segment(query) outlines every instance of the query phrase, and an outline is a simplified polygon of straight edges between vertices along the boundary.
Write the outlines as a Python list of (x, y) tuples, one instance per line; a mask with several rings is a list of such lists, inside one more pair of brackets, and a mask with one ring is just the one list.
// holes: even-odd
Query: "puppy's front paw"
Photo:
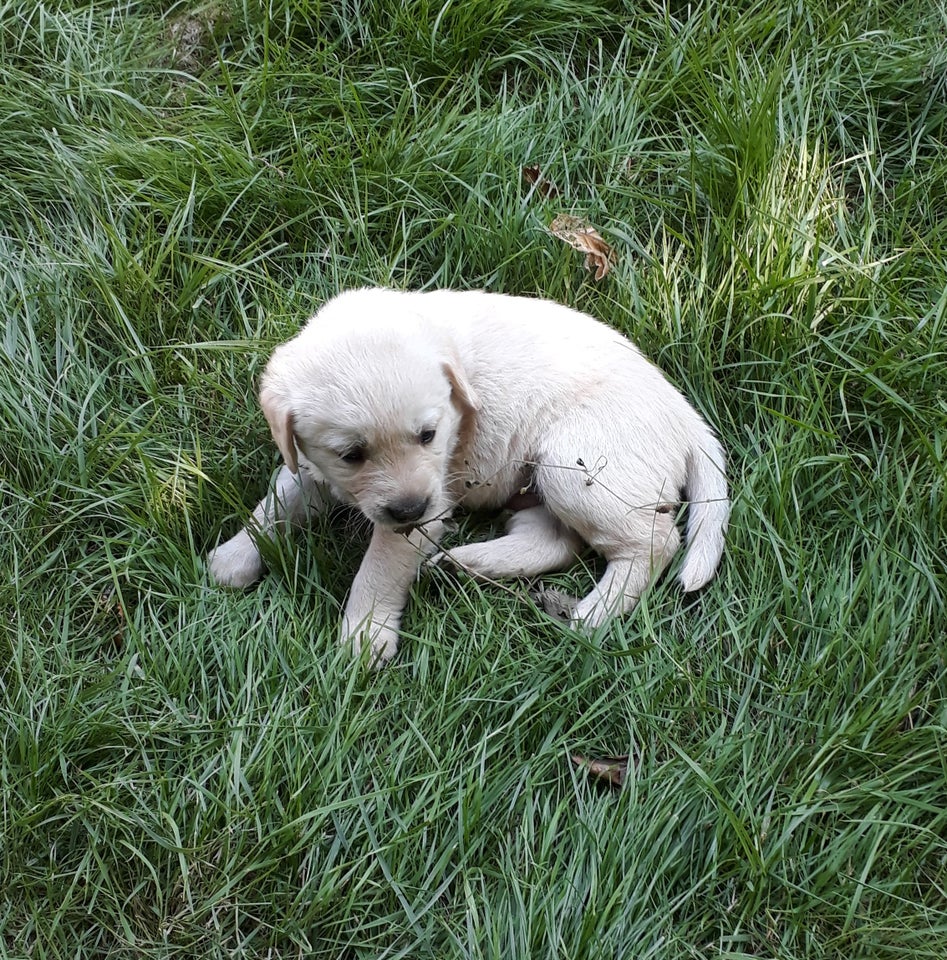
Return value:
[(347, 619), (342, 623), (341, 644), (349, 646), (354, 656), (358, 657), (366, 647), (370, 648), (367, 657), (369, 665), (372, 669), (379, 669), (391, 661), (397, 652), (399, 639), (398, 631), (386, 625), (371, 621), (363, 622), (351, 630)]
[(263, 575), (263, 561), (257, 546), (246, 531), (242, 531), (228, 541), (208, 553), (207, 564), (211, 576), (216, 583), (222, 586), (241, 588), (249, 587)]

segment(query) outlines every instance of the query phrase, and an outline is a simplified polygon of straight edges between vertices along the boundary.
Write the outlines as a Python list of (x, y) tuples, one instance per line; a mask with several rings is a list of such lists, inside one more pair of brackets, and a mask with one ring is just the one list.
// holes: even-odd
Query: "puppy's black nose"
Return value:
[(389, 503), (384, 507), (388, 515), (397, 523), (408, 523), (418, 520), (427, 510), (430, 501), (430, 497), (406, 497)]

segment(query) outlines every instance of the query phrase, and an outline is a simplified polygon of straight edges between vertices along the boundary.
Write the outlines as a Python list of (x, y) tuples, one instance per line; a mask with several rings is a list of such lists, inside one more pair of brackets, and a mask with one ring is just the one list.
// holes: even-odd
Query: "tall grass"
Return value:
[[(0, 6), (0, 616), (5, 656), (0, 671), (0, 943), (9, 957), (943, 957), (947, 950), (947, 726), (944, 601), (947, 463), (946, 10), (942, 3), (499, 2), (31, 3)], [(585, 309), (633, 335), (717, 427), (729, 451), (735, 503), (727, 553), (718, 579), (694, 602), (661, 583), (628, 619), (591, 638), (572, 635), (516, 596), (433, 573), (417, 583), (398, 660), (374, 676), (358, 670), (334, 644), (340, 606), (366, 536), (347, 516), (320, 517), (310, 533), (274, 544), (267, 579), (246, 595), (208, 585), (202, 555), (246, 516), (278, 462), (252, 392), (266, 353), (331, 293), (375, 282), (409, 288), (449, 286), (541, 295)], [(619, 253), (615, 269), (598, 284), (545, 227), (561, 211), (592, 221)], [(570, 753), (632, 755), (634, 771), (622, 791), (605, 791), (569, 762)], [(538, 163), (559, 195), (528, 189), (520, 170)], [(581, 567), (554, 580), (580, 588), (592, 574)]]

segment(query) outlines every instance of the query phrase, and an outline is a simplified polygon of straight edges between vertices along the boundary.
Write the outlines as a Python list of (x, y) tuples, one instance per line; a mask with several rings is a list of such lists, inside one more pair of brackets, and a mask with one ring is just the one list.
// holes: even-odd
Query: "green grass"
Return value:
[[(516, 0), (160, 4), (11, 1), (0, 6), (0, 900), (0, 948), (10, 957), (918, 958), (947, 956), (947, 200), (947, 10), (943, 3)], [(311, 532), (274, 545), (268, 578), (246, 595), (211, 588), (201, 558), (222, 532), (231, 533), (264, 490), (278, 459), (252, 392), (267, 352), (332, 292), (371, 282), (409, 288), (449, 286), (543, 295), (589, 311), (634, 336), (718, 428), (730, 454), (735, 510), (721, 574), (695, 601), (663, 582), (628, 619), (589, 639), (570, 635), (514, 594), (434, 574), (417, 583), (397, 661), (378, 675), (359, 670), (334, 645), (339, 612), (366, 530), (345, 515), (319, 519)], [(615, 269), (599, 284), (544, 226), (561, 211), (592, 221), (619, 253)], [(621, 792), (602, 789), (569, 763), (571, 755), (634, 754), (635, 772)], [(560, 189), (558, 198), (527, 192), (520, 168), (535, 162)], [(578, 589), (591, 578), (580, 568), (557, 580)]]

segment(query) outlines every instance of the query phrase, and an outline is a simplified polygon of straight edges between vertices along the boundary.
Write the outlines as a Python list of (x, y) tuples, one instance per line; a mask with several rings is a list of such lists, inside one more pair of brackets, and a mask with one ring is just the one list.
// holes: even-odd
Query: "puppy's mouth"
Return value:
[(390, 527), (395, 533), (407, 535), (416, 530), (424, 530), (426, 526), (432, 523), (439, 518), (437, 514), (420, 518), (415, 521), (394, 525)]
[(423, 531), (425, 527), (443, 518), (445, 505), (441, 496), (432, 495), (402, 497), (391, 500), (381, 505), (375, 505), (371, 512), (363, 510), (375, 524), (401, 534), (407, 534), (419, 529)]

